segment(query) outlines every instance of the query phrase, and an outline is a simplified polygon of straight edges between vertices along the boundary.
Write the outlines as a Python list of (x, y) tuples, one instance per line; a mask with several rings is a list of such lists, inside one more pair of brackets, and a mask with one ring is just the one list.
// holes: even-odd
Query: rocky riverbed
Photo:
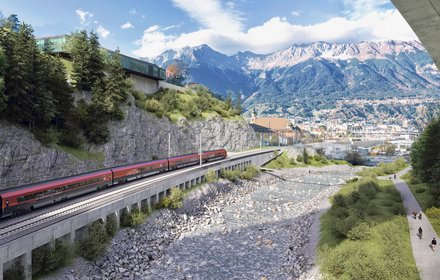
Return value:
[(78, 260), (70, 267), (63, 269), (47, 279), (231, 279), (317, 279), (319, 276), (314, 264), (313, 252), (316, 244), (309, 244), (312, 224), (317, 217), (316, 213), (320, 202), (337, 190), (338, 186), (353, 176), (355, 170), (347, 166), (330, 166), (332, 167), (310, 169), (298, 168), (273, 174), (261, 174), (254, 181), (240, 181), (234, 184), (226, 181), (208, 184), (192, 192), (184, 202), (184, 206), (176, 211), (166, 209), (153, 213), (144, 225), (138, 228), (121, 230), (112, 241), (107, 253), (97, 261), (89, 262)]

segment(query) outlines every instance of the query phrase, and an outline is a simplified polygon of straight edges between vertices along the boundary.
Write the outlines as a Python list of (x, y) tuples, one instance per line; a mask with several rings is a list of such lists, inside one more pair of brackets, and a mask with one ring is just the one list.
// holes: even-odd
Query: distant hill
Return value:
[(266, 114), (280, 113), (287, 115), (307, 114), (311, 115), (314, 110), (333, 109), (336, 100), (363, 98), (381, 99), (396, 96), (425, 96), (440, 93), (440, 75), (428, 54), (418, 41), (384, 41), (382, 42), (362, 42), (354, 44), (336, 44), (324, 42), (297, 45), (266, 55), (261, 55), (250, 52), (240, 52), (232, 56), (228, 56), (216, 51), (205, 45), (194, 47), (186, 47), (178, 51), (168, 50), (149, 61), (164, 67), (177, 61), (187, 68), (188, 81), (204, 84), (218, 94), (225, 95), (227, 90), (242, 91), (245, 109), (257, 108), (259, 112)]

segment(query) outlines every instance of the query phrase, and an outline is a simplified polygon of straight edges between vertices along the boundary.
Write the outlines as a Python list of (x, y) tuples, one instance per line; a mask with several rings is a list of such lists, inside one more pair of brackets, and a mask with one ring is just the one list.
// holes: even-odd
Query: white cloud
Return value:
[(93, 17), (94, 15), (88, 11), (84, 11), (80, 9), (78, 9), (75, 11), (79, 18), (80, 18), (80, 22), (81, 24), (85, 24), (87, 20)]
[(103, 38), (105, 38), (103, 39), (107, 38), (110, 33), (111, 32), (106, 29), (101, 25), (99, 25), (97, 29), (97, 33)]
[(137, 13), (136, 9), (132, 9), (128, 12), (132, 15), (135, 15)]
[(343, 0), (343, 3), (345, 7), (345, 9), (344, 13), (351, 19), (358, 19), (370, 13), (383, 9), (384, 6), (390, 3), (390, 1), (388, 0)]
[(148, 33), (152, 33), (158, 31), (160, 27), (161, 26), (155, 25), (148, 27), (144, 32)]
[(301, 11), (297, 10), (293, 10), (292, 12), (291, 10), (291, 15), (297, 17), (301, 15)]
[[(413, 40), (417, 38), (400, 13), (395, 9), (382, 10), (372, 9), (384, 1), (380, 0), (373, 0), (377, 5), (369, 6), (368, 0), (359, 0), (362, 4), (356, 4), (350, 16), (333, 18), (324, 22), (308, 25), (299, 25), (290, 23), (286, 18), (274, 17), (260, 25), (244, 30), (241, 20), (233, 18), (234, 12), (221, 7), (220, 1), (208, 0), (196, 6), (195, 0), (173, 0), (174, 4), (190, 13), (189, 6), (194, 7), (193, 13), (189, 15), (195, 19), (201, 26), (199, 30), (174, 36), (165, 34), (163, 29), (156, 25), (145, 30), (142, 38), (134, 42), (140, 47), (132, 53), (142, 57), (153, 57), (168, 49), (178, 49), (188, 46), (194, 46), (206, 44), (219, 51), (228, 54), (233, 54), (239, 51), (248, 50), (257, 53), (270, 53), (290, 46), (295, 43), (305, 43), (319, 41), (324, 41), (340, 43), (357, 42), (365, 40), (379, 41), (392, 39), (397, 40)], [(363, 8), (370, 9), (369, 13), (357, 14), (356, 9)], [(347, 3), (351, 2), (352, 4), (358, 0), (343, 0)]]
[(207, 28), (221, 34), (235, 34), (240, 33), (243, 27), (242, 22), (243, 21), (238, 12), (236, 12), (230, 8), (226, 9), (223, 7), (220, 0), (207, 0), (203, 1), (197, 0), (172, 0), (175, 6), (176, 6), (187, 12), (187, 14), (199, 23), (203, 28)]
[(134, 26), (129, 22), (124, 23), (126, 24), (121, 25), (121, 28), (124, 29), (134, 28)]

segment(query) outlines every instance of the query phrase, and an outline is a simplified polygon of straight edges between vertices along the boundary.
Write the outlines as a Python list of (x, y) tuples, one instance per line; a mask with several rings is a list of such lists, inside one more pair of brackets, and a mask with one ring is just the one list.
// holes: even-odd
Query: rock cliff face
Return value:
[(102, 168), (150, 160), (153, 156), (166, 157), (168, 153), (168, 133), (171, 133), (171, 156), (197, 152), (199, 147), (199, 133), (202, 132), (202, 149), (207, 150), (211, 149), (224, 148), (230, 151), (245, 149), (258, 146), (258, 140), (254, 132), (245, 121), (228, 121), (218, 118), (202, 121), (196, 121), (186, 125), (175, 125), (165, 118), (160, 119), (133, 106), (128, 106), (126, 110), (126, 118), (121, 122), (110, 123), (111, 137), (109, 142), (103, 145), (87, 145), (83, 153), (70, 153), (60, 147), (50, 148), (42, 146), (28, 130), (10, 124), (0, 120), (0, 190), (18, 185), (80, 173)]

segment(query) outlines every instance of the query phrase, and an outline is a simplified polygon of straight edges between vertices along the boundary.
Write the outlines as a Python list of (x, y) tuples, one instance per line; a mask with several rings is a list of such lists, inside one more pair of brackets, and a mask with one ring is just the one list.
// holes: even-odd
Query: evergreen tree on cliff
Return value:
[(73, 33), (68, 36), (66, 47), (66, 51), (71, 55), (73, 61), (72, 70), (72, 83), (77, 90), (80, 91), (84, 90), (89, 91), (92, 87), (91, 76), (91, 72), (89, 66), (89, 58), (90, 54), (88, 40), (88, 36), (87, 31), (83, 30)]
[(33, 106), (31, 93), (34, 89), (32, 78), (33, 74), (33, 63), (32, 50), (29, 49), (29, 42), (31, 39), (33, 30), (28, 24), (21, 24), (17, 33), (9, 32), (9, 35), (13, 36), (12, 44), (8, 58), (8, 67), (5, 79), (6, 87), (6, 93), (8, 100), (7, 116), (11, 121), (15, 121), (22, 124), (29, 124), (32, 118)]
[(110, 96), (111, 101), (114, 105), (112, 110), (111, 115), (117, 119), (123, 119), (123, 113), (118, 105), (127, 99), (127, 91), (132, 87), (128, 79), (126, 74), (123, 69), (121, 63), (121, 58), (119, 48), (117, 50), (111, 53), (108, 60), (107, 65), (107, 71), (106, 94)]

